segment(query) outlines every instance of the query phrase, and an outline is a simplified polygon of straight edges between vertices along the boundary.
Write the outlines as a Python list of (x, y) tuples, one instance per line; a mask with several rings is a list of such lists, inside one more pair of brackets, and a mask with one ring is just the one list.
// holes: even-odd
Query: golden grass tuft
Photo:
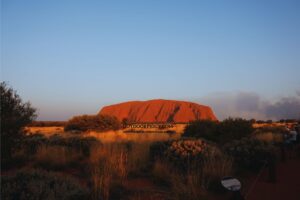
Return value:
[(72, 151), (66, 147), (62, 146), (49, 146), (43, 145), (38, 148), (36, 153), (34, 156), (35, 161), (36, 165), (51, 169), (61, 169), (66, 167), (72, 163), (76, 162), (78, 161), (80, 156), (78, 152)]
[(271, 143), (273, 142), (278, 143), (283, 142), (284, 138), (283, 139), (283, 134), (277, 133), (267, 132), (263, 132), (265, 133), (260, 133), (255, 135), (255, 138), (261, 141), (263, 141)]
[(180, 138), (180, 134), (157, 133), (125, 133), (121, 130), (117, 131), (115, 131), (99, 132), (92, 131), (85, 133), (85, 137), (91, 136), (96, 138), (100, 140), (100, 141), (104, 143), (121, 142), (146, 142), (165, 141), (171, 139), (175, 139)]

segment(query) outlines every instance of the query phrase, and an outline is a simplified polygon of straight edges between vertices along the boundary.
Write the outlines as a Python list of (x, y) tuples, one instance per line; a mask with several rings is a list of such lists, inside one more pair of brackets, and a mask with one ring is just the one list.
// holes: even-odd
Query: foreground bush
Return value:
[(250, 121), (239, 118), (229, 118), (222, 121), (223, 122), (218, 122), (206, 120), (195, 121), (190, 124), (185, 128), (184, 132), (183, 137), (187, 137), (202, 138), (222, 144), (226, 143), (233, 140), (238, 140), (244, 137), (246, 137), (250, 135), (254, 130)]
[(251, 170), (256, 171), (258, 170), (267, 163), (271, 159), (275, 159), (274, 147), (270, 144), (256, 139), (246, 138), (245, 138), (241, 140), (237, 140), (227, 144), (224, 147), (225, 151), (234, 158), (236, 164), (240, 167)]
[(199, 139), (181, 139), (179, 140), (169, 141), (163, 142), (159, 142), (153, 143), (150, 147), (150, 155), (153, 160), (162, 159), (167, 161), (171, 163), (181, 169), (188, 169), (193, 165), (198, 164), (202, 161), (204, 157), (207, 157), (214, 154), (220, 153), (219, 149), (213, 145), (208, 143), (203, 140)]
[(236, 140), (238, 140), (242, 138), (250, 136), (253, 133), (254, 129), (251, 122), (247, 120), (240, 118), (229, 118), (224, 120), (219, 124), (218, 131), (219, 136), (220, 136), (218, 141), (221, 143), (225, 143), (229, 141)]
[(65, 127), (65, 131), (85, 131), (92, 130), (99, 131), (116, 130), (120, 129), (122, 126), (120, 122), (114, 117), (106, 115), (83, 115), (81, 116), (76, 116), (71, 119), (67, 122)]
[(187, 126), (185, 128), (183, 136), (188, 137), (202, 138), (213, 141), (216, 141), (217, 137), (216, 133), (217, 131), (217, 126), (218, 126), (217, 122), (209, 120), (199, 120), (191, 123)]
[(154, 180), (158, 180), (160, 182), (171, 186), (172, 192), (175, 196), (175, 199), (201, 199), (205, 194), (206, 190), (218, 192), (222, 189), (220, 182), (221, 178), (232, 174), (232, 158), (222, 153), (219, 148), (209, 142), (198, 139), (187, 139), (183, 140), (179, 140), (164, 142), (158, 142), (153, 144), (150, 149), (152, 159), (154, 160), (153, 175)]
[(20, 200), (35, 199), (44, 199), (46, 200), (63, 199), (88, 199), (88, 191), (79, 184), (76, 180), (69, 178), (60, 176), (56, 174), (38, 170), (33, 170), (31, 171), (19, 171), (16, 175), (10, 176), (3, 176), (1, 186), (1, 199), (5, 200), (16, 199)]

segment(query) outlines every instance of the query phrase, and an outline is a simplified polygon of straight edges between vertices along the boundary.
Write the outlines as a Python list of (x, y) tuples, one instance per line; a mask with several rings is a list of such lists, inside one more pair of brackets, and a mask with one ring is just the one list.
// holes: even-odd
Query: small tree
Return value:
[(1, 98), (1, 160), (11, 159), (13, 153), (16, 149), (20, 141), (24, 135), (24, 131), (23, 128), (28, 124), (32, 122), (36, 117), (36, 109), (32, 108), (30, 102), (23, 103), (19, 95), (11, 88), (9, 88), (5, 82), (1, 82), (0, 86)]

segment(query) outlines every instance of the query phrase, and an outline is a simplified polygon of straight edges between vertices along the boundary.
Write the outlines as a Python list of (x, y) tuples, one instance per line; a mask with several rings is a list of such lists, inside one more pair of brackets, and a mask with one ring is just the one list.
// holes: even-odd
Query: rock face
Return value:
[(156, 100), (140, 101), (133, 101), (121, 103), (103, 107), (99, 114), (111, 115), (117, 117), (121, 121), (126, 118), (130, 122), (176, 122), (189, 122), (189, 121), (206, 119), (211, 120), (218, 120), (210, 107), (190, 102), (170, 100), (154, 99)]

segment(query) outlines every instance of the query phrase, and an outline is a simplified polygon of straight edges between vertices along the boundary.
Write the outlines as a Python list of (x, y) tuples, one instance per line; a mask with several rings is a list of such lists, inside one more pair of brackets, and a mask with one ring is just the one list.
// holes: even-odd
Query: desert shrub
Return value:
[(189, 137), (202, 138), (209, 140), (216, 141), (216, 136), (217, 126), (218, 126), (217, 122), (209, 120), (199, 120), (191, 123), (185, 127), (183, 136), (185, 137)]
[(21, 98), (12, 88), (8, 88), (5, 82), (1, 82), (0, 86), (1, 104), (1, 127), (0, 125), (1, 131), (0, 130), (1, 138), (1, 162), (5, 161), (10, 160), (13, 154), (20, 146), (25, 133), (23, 128), (33, 120), (34, 120), (36, 116), (36, 110), (30, 106), (32, 105), (28, 102), (24, 103)]
[(238, 140), (245, 137), (250, 136), (252, 132), (253, 134), (254, 128), (253, 129), (252, 124), (250, 121), (239, 118), (234, 118), (236, 119), (230, 118), (224, 120), (219, 124), (218, 131), (218, 136), (219, 134), (218, 142), (223, 143), (225, 143), (234, 140)]
[(93, 130), (98, 131), (117, 130), (121, 128), (122, 126), (120, 122), (118, 121), (116, 117), (105, 115), (84, 115), (80, 116), (76, 116), (71, 119), (67, 122), (65, 127), (65, 131), (73, 131), (71, 130), (84, 131)]
[[(231, 157), (226, 155), (216, 146), (212, 143), (199, 139), (182, 139), (180, 140), (176, 140), (164, 142), (157, 142), (150, 146), (150, 154), (154, 163), (152, 172), (155, 179), (159, 180), (167, 185), (170, 185), (175, 199), (198, 199), (202, 198), (207, 190), (218, 192), (222, 190), (220, 183), (220, 179), (225, 176), (231, 175), (233, 171), (232, 170), (233, 161)], [(168, 175), (164, 174), (169, 171)]]
[(207, 120), (202, 120), (193, 122), (186, 127), (184, 131), (183, 137), (188, 137), (201, 138), (222, 144), (234, 140), (238, 140), (244, 137), (246, 137), (250, 135), (254, 130), (250, 121), (239, 118), (229, 118), (227, 119), (226, 119), (221, 122), (215, 122)]
[(43, 199), (47, 200), (58, 199), (88, 199), (88, 191), (83, 187), (74, 179), (67, 177), (62, 177), (54, 173), (38, 170), (32, 170), (30, 171), (18, 171), (15, 175), (11, 176), (2, 176), (1, 191), (1, 199), (5, 200), (14, 199), (24, 200), (31, 199)]
[(199, 164), (204, 157), (209, 155), (214, 154), (220, 150), (217, 147), (203, 140), (199, 139), (180, 139), (178, 140), (169, 141), (163, 142), (157, 142), (153, 143), (150, 147), (150, 156), (152, 160), (161, 159), (166, 160), (171, 163), (177, 167), (181, 169), (187, 169), (195, 164)]
[(233, 141), (229, 143), (224, 146), (224, 150), (230, 155), (233, 157), (235, 162), (237, 166), (247, 169), (255, 171), (259, 170), (261, 167), (265, 165), (267, 161), (271, 160), (269, 159), (274, 159), (275, 154), (274, 153), (274, 147), (270, 144), (256, 139), (248, 138), (244, 138), (244, 139)]

